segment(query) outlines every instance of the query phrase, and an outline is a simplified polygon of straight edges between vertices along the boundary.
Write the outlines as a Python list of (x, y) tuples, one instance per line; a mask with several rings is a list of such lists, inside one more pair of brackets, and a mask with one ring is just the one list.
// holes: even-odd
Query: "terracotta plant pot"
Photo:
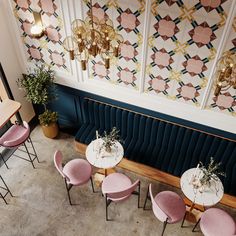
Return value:
[(51, 123), (51, 124), (47, 126), (41, 125), (44, 135), (49, 138), (54, 138), (58, 135), (59, 131), (59, 129), (57, 123)]

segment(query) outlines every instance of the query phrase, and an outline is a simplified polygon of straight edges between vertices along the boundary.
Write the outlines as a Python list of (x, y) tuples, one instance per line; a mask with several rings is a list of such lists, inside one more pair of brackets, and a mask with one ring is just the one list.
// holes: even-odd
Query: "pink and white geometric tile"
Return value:
[[(65, 36), (64, 35), (62, 21), (60, 17), (60, 5), (59, 0), (12, 0), (13, 4), (14, 10), (24, 45), (25, 51), (26, 56), (28, 61), (33, 63), (40, 62), (53, 66), (53, 69), (68, 70), (68, 66), (65, 57), (64, 50), (62, 46), (62, 41)], [(42, 38), (38, 39), (32, 38), (30, 30), (34, 20), (33, 15), (33, 11), (40, 12), (42, 19), (43, 24), (45, 28), (45, 34)]]

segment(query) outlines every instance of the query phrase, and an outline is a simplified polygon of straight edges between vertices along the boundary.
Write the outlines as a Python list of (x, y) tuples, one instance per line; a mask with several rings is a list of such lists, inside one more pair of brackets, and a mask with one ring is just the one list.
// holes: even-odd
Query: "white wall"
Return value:
[(35, 114), (32, 105), (28, 102), (26, 100), (24, 96), (24, 92), (18, 88), (17, 83), (16, 85), (16, 80), (21, 77), (23, 70), (19, 61), (17, 53), (16, 54), (17, 49), (14, 44), (15, 43), (11, 34), (9, 28), (12, 27), (9, 21), (10, 19), (8, 15), (8, 11), (9, 5), (8, 7), (7, 1), (0, 0), (0, 30), (1, 34), (0, 49), (0, 61), (2, 65), (15, 100), (20, 102), (22, 104), (22, 108), (19, 110), (23, 120), (29, 121), (33, 118)]
[[(65, 57), (67, 70), (56, 67), (52, 68), (56, 71), (56, 81), (60, 84), (68, 86), (120, 101), (149, 109), (155, 111), (191, 121), (230, 132), (236, 133), (235, 118), (234, 114), (230, 115), (220, 111), (216, 112), (208, 107), (205, 106), (212, 86), (213, 76), (208, 80), (207, 93), (204, 97), (201, 105), (197, 106), (191, 105), (186, 102), (178, 103), (174, 100), (144, 92), (142, 86), (140, 86), (139, 90), (129, 89), (126, 87), (116, 86), (112, 83), (108, 83), (103, 80), (95, 79), (90, 77), (91, 72), (82, 72), (80, 66), (77, 62), (69, 60), (69, 56), (67, 53)], [(83, 7), (85, 5), (83, 0), (59, 0), (53, 2), (58, 5), (56, 12), (59, 16), (57, 20), (53, 17), (53, 23), (62, 24), (60, 32), (62, 36), (62, 41), (66, 36), (71, 34), (71, 30), (70, 23), (76, 18), (84, 18), (86, 11)], [(21, 41), (22, 32), (21, 25), (18, 18), (24, 17), (25, 20), (29, 16), (21, 10), (21, 12), (17, 19), (13, 13), (15, 9), (13, 0), (0, 0), (6, 4), (8, 15), (12, 33), (14, 39), (18, 38), (19, 43), (15, 45), (23, 70), (24, 69), (30, 66), (29, 57), (27, 49)], [(61, 45), (55, 45), (51, 42), (47, 43), (44, 36), (40, 39), (30, 39), (28, 36), (23, 39), (30, 45), (40, 46), (42, 50), (45, 54), (43, 58), (46, 63), (50, 64), (50, 60), (48, 61), (48, 54), (49, 48), (52, 52), (55, 49), (60, 52), (64, 50)], [(224, 33), (218, 37), (220, 38), (227, 38), (227, 27), (231, 26), (232, 20), (235, 13), (235, 8), (231, 8), (226, 24), (224, 26)], [(132, 1), (119, 0), (124, 4), (131, 4)], [(147, 0), (147, 9), (150, 9), (151, 0)], [(236, 7), (235, 1), (228, 1), (232, 6)], [(34, 5), (37, 5), (38, 0), (29, 1)], [(220, 44), (222, 49), (225, 43), (221, 40)], [(144, 66), (142, 66), (142, 74), (144, 74)], [(148, 28), (148, 20), (145, 20), (146, 24)], [(220, 52), (220, 50), (215, 59), (217, 62), (217, 57)], [(104, 1), (98, 0), (100, 3)], [(31, 63), (35, 62), (33, 59)], [(1, 14), (0, 21), (2, 16)]]

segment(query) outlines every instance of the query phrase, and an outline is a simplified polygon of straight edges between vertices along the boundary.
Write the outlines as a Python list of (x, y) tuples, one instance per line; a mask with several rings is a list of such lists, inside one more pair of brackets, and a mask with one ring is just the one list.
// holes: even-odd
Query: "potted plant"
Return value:
[(36, 68), (28, 74), (23, 74), (23, 77), (17, 81), (19, 87), (24, 89), (26, 93), (26, 99), (34, 104), (43, 105), (44, 111), (40, 116), (39, 114), (39, 120), (43, 130), (44, 136), (51, 138), (55, 138), (59, 131), (57, 123), (57, 113), (51, 111), (47, 109), (47, 104), (55, 98), (55, 94), (53, 93), (54, 87), (54, 73), (51, 68), (44, 65), (45, 64), (36, 65)]
[(210, 186), (212, 180), (217, 180), (219, 176), (226, 176), (225, 173), (220, 170), (221, 163), (218, 163), (214, 161), (213, 157), (210, 158), (210, 163), (206, 166), (204, 166), (200, 161), (200, 169), (202, 172), (202, 174), (200, 178), (200, 184), (203, 186)]
[(108, 135), (106, 131), (104, 131), (104, 133), (103, 137), (101, 137), (103, 141), (102, 146), (103, 147), (104, 147), (106, 152), (111, 152), (111, 147), (117, 142), (115, 141), (119, 141), (120, 137), (119, 136), (119, 130), (116, 129), (116, 127), (113, 127), (110, 133)]

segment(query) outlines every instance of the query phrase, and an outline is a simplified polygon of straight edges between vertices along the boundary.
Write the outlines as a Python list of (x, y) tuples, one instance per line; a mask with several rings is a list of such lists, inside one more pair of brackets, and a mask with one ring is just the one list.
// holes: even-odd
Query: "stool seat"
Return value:
[[(10, 155), (18, 157), (31, 163), (34, 169), (35, 167), (33, 162), (36, 158), (39, 164), (39, 160), (35, 150), (34, 146), (30, 137), (30, 128), (27, 122), (25, 121), (24, 120), (22, 125), (16, 124), (12, 125), (0, 138), (0, 146), (1, 146), (7, 149), (12, 149), (13, 151)], [(7, 168), (9, 168), (2, 154), (0, 152), (0, 156)], [(29, 146), (30, 145), (33, 151), (33, 154), (28, 148), (26, 144), (26, 140)], [(28, 155), (28, 159), (23, 155), (21, 154), (25, 153)], [(21, 149), (21, 146), (25, 146), (25, 150)], [(18, 150), (22, 152), (14, 153)]]
[(16, 147), (20, 145), (25, 142), (28, 138), (30, 134), (30, 129), (28, 123), (24, 121), (23, 123), (23, 127), (22, 125), (16, 125), (16, 124), (12, 126), (4, 133), (0, 139), (0, 145), (5, 146), (3, 147), (11, 148)]
[(235, 235), (236, 231), (236, 227), (235, 223), (233, 219), (229, 214), (222, 210), (217, 208), (211, 208), (207, 210), (203, 213), (203, 214), (200, 221), (200, 226), (202, 233), (206, 236), (220, 236), (224, 235), (227, 236), (231, 236)]

